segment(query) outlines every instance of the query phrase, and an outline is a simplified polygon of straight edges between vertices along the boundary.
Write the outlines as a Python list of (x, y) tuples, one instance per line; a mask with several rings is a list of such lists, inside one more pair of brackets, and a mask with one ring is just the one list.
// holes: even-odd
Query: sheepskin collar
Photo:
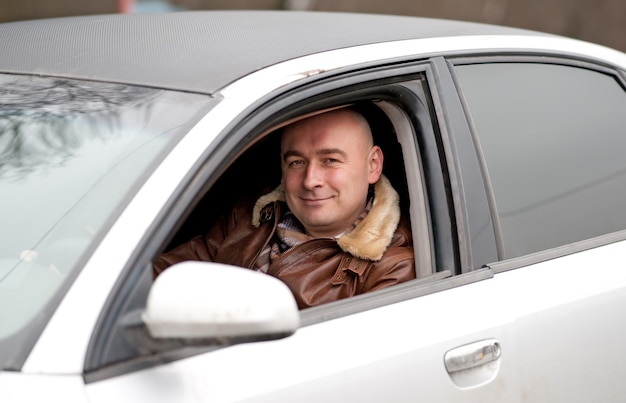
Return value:
[[(375, 261), (380, 260), (391, 241), (400, 219), (399, 196), (386, 177), (382, 176), (374, 187), (375, 196), (373, 204), (368, 214), (354, 229), (337, 239), (338, 244), (343, 251), (361, 259)], [(259, 198), (255, 204), (253, 210), (252, 224), (258, 228), (260, 224), (261, 211), (269, 204), (278, 201), (285, 202), (284, 189), (281, 185), (269, 193)]]

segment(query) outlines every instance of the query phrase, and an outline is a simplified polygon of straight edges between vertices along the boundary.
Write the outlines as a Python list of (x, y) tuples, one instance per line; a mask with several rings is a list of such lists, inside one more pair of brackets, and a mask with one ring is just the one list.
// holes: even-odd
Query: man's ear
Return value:
[(379, 179), (382, 173), (384, 157), (381, 148), (378, 146), (373, 146), (369, 154), (368, 160), (369, 164), (369, 174), (368, 179), (370, 184), (376, 183)]

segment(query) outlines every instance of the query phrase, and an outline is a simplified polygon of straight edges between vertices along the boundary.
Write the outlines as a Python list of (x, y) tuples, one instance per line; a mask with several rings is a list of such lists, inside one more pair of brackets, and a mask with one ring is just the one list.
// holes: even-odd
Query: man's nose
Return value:
[(323, 173), (321, 167), (314, 163), (309, 163), (307, 167), (304, 180), (304, 184), (303, 184), (306, 189), (311, 189), (319, 187), (323, 184)]

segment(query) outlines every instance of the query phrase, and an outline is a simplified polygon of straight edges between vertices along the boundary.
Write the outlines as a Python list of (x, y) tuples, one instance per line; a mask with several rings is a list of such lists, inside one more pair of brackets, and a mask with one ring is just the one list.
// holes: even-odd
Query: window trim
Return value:
[[(425, 278), (433, 274), (433, 269), (437, 270), (434, 254), (434, 241), (427, 197), (425, 192), (426, 186), (424, 179), (423, 166), (420, 149), (417, 143), (415, 131), (408, 118), (405, 111), (387, 101), (382, 101), (377, 104), (387, 115), (395, 129), (398, 142), (401, 146), (404, 159), (404, 168), (411, 207), (409, 210), (415, 257), (416, 278)], [(428, 234), (427, 238), (422, 235)]]
[[(433, 73), (429, 79), (436, 117), (440, 132), (440, 136), (447, 160), (442, 162), (442, 166), (448, 170), (450, 196), (453, 200), (456, 232), (458, 239), (460, 274), (483, 268), (487, 263), (499, 259), (496, 244), (495, 228), (489, 203), (485, 180), (481, 170), (481, 163), (472, 133), (447, 61), (444, 57), (432, 58)], [(475, 185), (482, 183), (483, 187)]]
[(599, 247), (626, 240), (626, 230), (615, 232), (557, 247), (514, 258), (493, 262), (485, 266), (492, 269), (495, 274), (504, 272), (558, 258)]

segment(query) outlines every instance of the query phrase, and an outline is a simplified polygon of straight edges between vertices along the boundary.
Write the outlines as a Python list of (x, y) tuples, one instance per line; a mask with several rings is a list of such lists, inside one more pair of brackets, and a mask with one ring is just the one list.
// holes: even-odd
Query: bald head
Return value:
[(341, 108), (308, 117), (293, 123), (287, 126), (283, 129), (283, 135), (295, 132), (299, 132), (304, 130), (308, 127), (315, 127), (319, 128), (339, 126), (349, 126), (350, 130), (363, 136), (364, 144), (370, 149), (373, 145), (373, 136), (369, 124), (364, 116), (352, 109), (348, 108)]

